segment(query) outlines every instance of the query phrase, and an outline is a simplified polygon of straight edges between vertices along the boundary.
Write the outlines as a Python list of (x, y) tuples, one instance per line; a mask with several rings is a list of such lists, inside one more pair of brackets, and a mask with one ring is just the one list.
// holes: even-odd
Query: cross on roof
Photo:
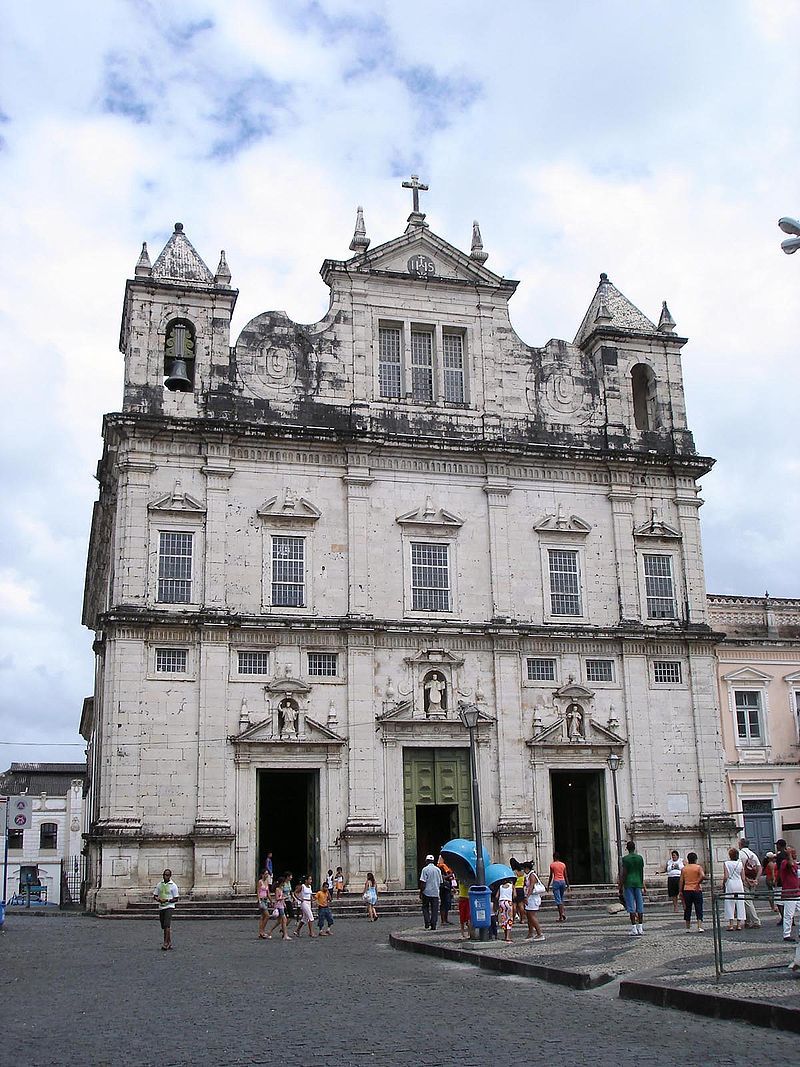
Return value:
[(419, 191), (428, 191), (429, 186), (420, 182), (418, 175), (412, 173), (410, 181), (403, 181), (402, 188), (412, 189), (413, 201), (413, 211), (418, 214), (420, 210), (419, 203)]

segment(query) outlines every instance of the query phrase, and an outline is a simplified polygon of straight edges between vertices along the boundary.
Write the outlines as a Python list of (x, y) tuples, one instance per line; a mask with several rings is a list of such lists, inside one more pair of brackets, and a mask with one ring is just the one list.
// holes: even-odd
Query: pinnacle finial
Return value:
[(147, 243), (143, 241), (141, 252), (135, 268), (135, 277), (148, 277), (152, 276), (152, 267), (147, 248)]
[(659, 333), (673, 333), (676, 327), (676, 324), (668, 308), (666, 301), (663, 301), (661, 312), (657, 328)]
[(229, 287), (231, 279), (231, 273), (226, 258), (225, 251), (221, 250), (219, 262), (216, 269), (214, 280), (215, 284), (220, 287)]
[(183, 223), (179, 222), (174, 222), (174, 233), (183, 233), (184, 228)]
[(472, 239), (470, 257), (482, 265), (488, 258), (488, 254), (484, 250), (480, 228), (478, 221), (474, 219), (472, 230)]
[(353, 237), (350, 243), (349, 247), (354, 253), (362, 254), (366, 253), (371, 240), (367, 237), (364, 218), (363, 207), (359, 205), (357, 208), (357, 213), (355, 227)]
[(595, 322), (599, 324), (606, 324), (612, 322), (612, 316), (607, 303), (605, 299), (601, 297), (595, 317)]

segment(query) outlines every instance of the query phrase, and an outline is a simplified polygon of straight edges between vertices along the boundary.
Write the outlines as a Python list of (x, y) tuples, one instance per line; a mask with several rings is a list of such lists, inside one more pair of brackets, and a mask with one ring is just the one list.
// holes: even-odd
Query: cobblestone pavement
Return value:
[(719, 1022), (618, 999), (614, 984), (593, 992), (576, 992), (533, 980), (489, 975), (476, 969), (391, 950), (386, 942), (390, 924), (340, 919), (333, 938), (258, 942), (255, 921), (181, 921), (179, 914), (174, 923), (175, 951), (161, 953), (158, 922), (103, 920), (79, 917), (12, 917), (0, 939), (0, 998), (3, 1020), (0, 1063), (104, 1065), (238, 1065), (251, 1063), (348, 1067), (367, 1064), (485, 1067), (501, 1059), (617, 1066), (621, 1061), (663, 1067), (665, 1051), (685, 1064), (751, 1065), (754, 1059), (796, 1061), (797, 1036), (731, 1022)]

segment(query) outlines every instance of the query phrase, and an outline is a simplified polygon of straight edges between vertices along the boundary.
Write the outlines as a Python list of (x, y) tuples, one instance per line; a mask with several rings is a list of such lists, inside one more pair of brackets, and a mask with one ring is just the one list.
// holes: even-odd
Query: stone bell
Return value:
[(191, 391), (192, 387), (191, 381), (188, 377), (186, 363), (185, 359), (179, 357), (172, 360), (169, 374), (165, 382), (165, 387), (172, 391)]

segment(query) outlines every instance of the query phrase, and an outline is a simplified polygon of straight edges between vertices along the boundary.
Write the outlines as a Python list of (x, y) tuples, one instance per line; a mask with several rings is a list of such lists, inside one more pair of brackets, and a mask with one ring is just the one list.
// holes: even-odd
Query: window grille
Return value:
[(573, 550), (549, 549), (551, 611), (552, 615), (578, 616), (582, 614), (579, 582), (578, 561), (578, 552)]
[(649, 555), (644, 555), (644, 570), (648, 617), (652, 619), (675, 619), (677, 614), (672, 572), (672, 558), (668, 555)]
[(272, 542), (272, 606), (305, 607), (305, 538), (296, 536), (274, 536)]
[(551, 658), (527, 658), (527, 679), (530, 681), (554, 681), (556, 676), (555, 671), (555, 660)]
[(329, 652), (308, 652), (307, 657), (308, 675), (322, 677), (336, 677), (338, 665), (338, 654)]
[(156, 650), (155, 666), (156, 672), (175, 673), (185, 673), (187, 669), (187, 663), (188, 657), (187, 650), (174, 648), (160, 648)]
[(40, 849), (53, 850), (57, 848), (58, 828), (57, 823), (51, 822), (46, 822), (41, 824), (40, 829), (40, 841), (39, 845)]
[(448, 546), (428, 543), (411, 543), (412, 581), (412, 600), (413, 610), (428, 611), (447, 611), (451, 609), (450, 602)]
[(269, 653), (265, 651), (238, 651), (238, 674), (244, 674), (263, 675), (269, 673)]
[(164, 603), (190, 603), (192, 591), (192, 572), (193, 534), (188, 532), (160, 531), (158, 586), (158, 601)]
[(653, 674), (654, 682), (660, 684), (680, 684), (682, 681), (682, 672), (681, 663), (676, 661), (654, 661), (653, 666)]
[(613, 661), (609, 659), (586, 659), (586, 679), (590, 682), (613, 682)]
[(429, 402), (433, 400), (433, 336), (431, 332), (411, 331), (411, 369), (412, 399), (422, 402)]
[(743, 741), (760, 742), (762, 738), (761, 717), (761, 701), (759, 692), (749, 691), (735, 691), (734, 695), (737, 724), (737, 732), (739, 739)]
[(379, 386), (380, 396), (384, 398), (399, 398), (401, 394), (401, 331), (399, 327), (380, 327), (379, 332)]
[(465, 403), (465, 385), (463, 339), (460, 334), (444, 333), (442, 338), (443, 350), (444, 390), (444, 398), (446, 402), (457, 403)]

